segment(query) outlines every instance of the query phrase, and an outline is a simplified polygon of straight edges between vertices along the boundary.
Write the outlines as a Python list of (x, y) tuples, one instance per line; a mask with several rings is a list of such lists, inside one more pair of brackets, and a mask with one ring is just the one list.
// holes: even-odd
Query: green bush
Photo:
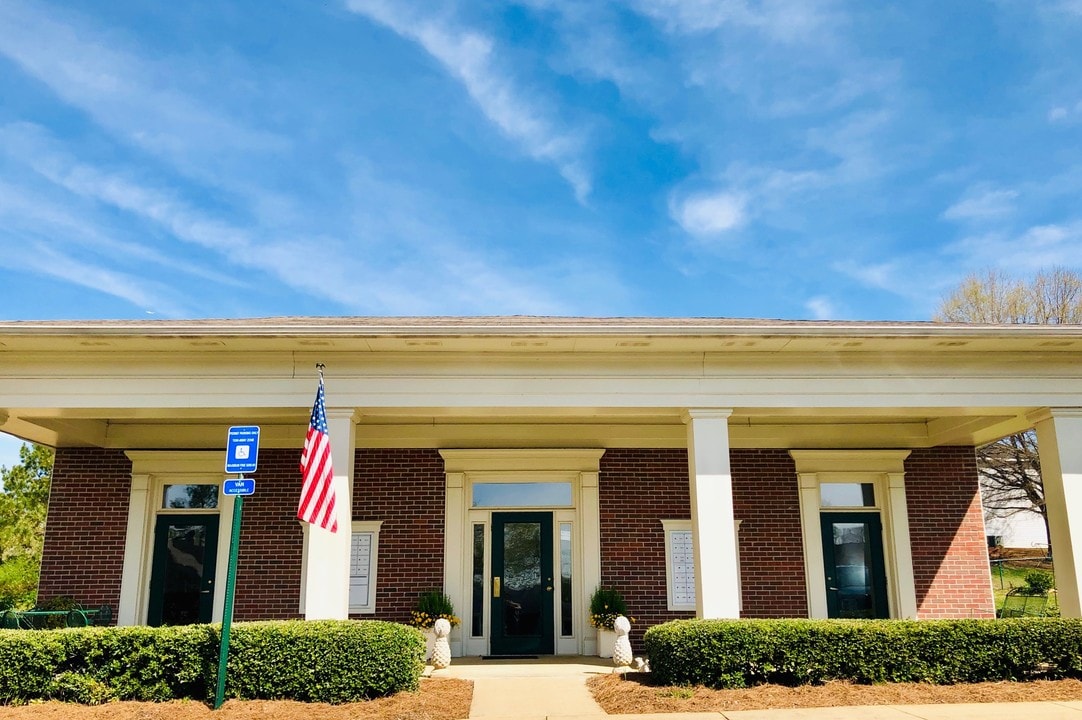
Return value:
[(1045, 618), (1021, 618), (1008, 620), (876, 621), (752, 620), (676, 621), (650, 628), (643, 639), (653, 673), (662, 684), (697, 684), (715, 687), (743, 687), (766, 683), (791, 685), (816, 684), (837, 678), (860, 683), (897, 682), (924, 682), (938, 684), (1043, 678), (1082, 677), (1082, 621)]
[[(104, 702), (111, 699), (160, 701), (185, 698), (207, 702), (215, 693), (219, 655), (220, 627), (214, 624), (171, 627), (94, 627), (53, 630), (0, 630), (0, 704), (24, 703), (33, 699), (52, 698), (91, 703)], [(294, 622), (234, 623), (228, 661), (226, 694), (238, 698), (276, 698), (339, 703), (417, 689), (423, 666), (424, 639), (418, 630), (401, 625), (377, 621)]]
[(344, 703), (388, 695), (405, 690), (417, 690), (424, 665), (425, 639), (418, 630), (399, 624), (375, 621), (296, 621), (234, 624), (231, 638), (226, 693), (228, 697), (251, 699), (282, 699), (334, 703)]
[(599, 586), (593, 592), (590, 602), (590, 624), (595, 628), (613, 630), (615, 619), (623, 614), (626, 618), (629, 614), (627, 604), (622, 594), (617, 589)]
[(1025, 594), (1033, 596), (1046, 596), (1050, 590), (1054, 587), (1054, 578), (1050, 573), (1040, 570), (1032, 570), (1024, 575), (1025, 587), (1022, 589)]
[(0, 563), (0, 611), (11, 609), (25, 609), (33, 607), (36, 595), (39, 571), (37, 562), (27, 557), (15, 557)]
[(116, 699), (116, 695), (110, 687), (96, 678), (84, 674), (72, 672), (63, 672), (53, 678), (49, 685), (48, 692), (48, 697), (57, 701), (93, 705), (99, 705)]

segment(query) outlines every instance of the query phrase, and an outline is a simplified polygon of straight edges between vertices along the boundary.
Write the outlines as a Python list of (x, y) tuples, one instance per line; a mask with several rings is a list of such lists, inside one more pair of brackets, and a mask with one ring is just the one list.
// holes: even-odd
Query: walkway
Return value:
[(612, 672), (611, 661), (587, 657), (550, 657), (532, 660), (485, 660), (474, 658), (454, 658), (451, 668), (431, 671), (432, 677), (448, 677), (472, 680), (475, 688), (469, 717), (487, 720), (596, 720), (603, 718), (614, 720), (1018, 720), (1022, 718), (1038, 718), (1042, 720), (1082, 720), (1082, 701), (991, 704), (843, 707), (772, 710), (731, 711), (712, 713), (682, 713), (647, 715), (606, 715), (586, 689), (586, 682), (592, 675)]

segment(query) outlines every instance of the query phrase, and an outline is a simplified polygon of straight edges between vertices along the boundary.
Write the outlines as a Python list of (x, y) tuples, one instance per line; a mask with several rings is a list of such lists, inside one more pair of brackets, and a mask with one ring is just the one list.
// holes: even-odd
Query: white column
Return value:
[(148, 511), (150, 476), (146, 474), (133, 474), (129, 499), (119, 605), (117, 611), (117, 624), (122, 626), (141, 624), (145, 622), (145, 609), (141, 617), (140, 606), (142, 568), (145, 559), (144, 550), (147, 544)]
[(467, 536), (468, 527), (465, 491), (465, 473), (449, 472), (445, 476), (444, 574), (443, 589), (451, 600), (457, 613), (464, 621), (459, 627), (453, 628), (450, 641), (452, 657), (463, 656), (463, 637), (468, 631), (463, 630), (468, 626), (465, 621), (469, 607), (468, 603), (472, 586), (472, 567), (467, 568), (467, 558), (472, 559), (472, 537)]
[(688, 427), (688, 441), (693, 548), (696, 572), (696, 611), (699, 618), (738, 618), (740, 606), (737, 553), (727, 421), (733, 411), (727, 409), (693, 410), (686, 411), (684, 419)]
[[(309, 527), (306, 548), (303, 608), (305, 619), (348, 619), (349, 593), (349, 572), (352, 520), (352, 480), (354, 473), (356, 430), (355, 413), (353, 409), (333, 409), (327, 411), (327, 416), (334, 472), (334, 485), (338, 530), (334, 533), (315, 526)], [(299, 481), (297, 489), (299, 498), (300, 486)]]
[[(582, 581), (578, 582), (575, 607), (587, 609), (578, 613), (580, 621), (587, 616), (590, 597), (594, 589), (601, 584), (600, 517), (599, 472), (580, 472), (579, 514), (581, 529)], [(585, 655), (592, 656), (597, 654), (596, 633), (591, 629), (581, 633), (583, 639), (580, 651)]]
[(1053, 408), (1032, 419), (1037, 420), (1035, 427), (1037, 435), (1052, 551), (1055, 559), (1056, 583), (1060, 612), (1063, 617), (1082, 618), (1082, 408)]
[(823, 549), (821, 541), (820, 493), (818, 473), (813, 472), (798, 472), (799, 500), (804, 538), (805, 576), (809, 619), (828, 619), (827, 589)]
[(889, 506), (892, 541), (888, 547), (893, 547), (893, 558), (897, 605), (894, 617), (905, 619), (917, 619), (917, 609), (915, 579), (913, 569), (912, 552), (909, 528), (904, 472), (891, 472), (886, 474), (889, 494)]

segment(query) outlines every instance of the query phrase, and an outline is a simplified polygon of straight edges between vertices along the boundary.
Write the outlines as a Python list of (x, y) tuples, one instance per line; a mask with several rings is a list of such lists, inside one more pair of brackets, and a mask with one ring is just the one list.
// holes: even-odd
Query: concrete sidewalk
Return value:
[(612, 673), (611, 661), (587, 657), (552, 657), (524, 660), (485, 660), (475, 658), (455, 658), (450, 668), (429, 671), (432, 677), (448, 677), (472, 680), (475, 688), (469, 717), (487, 720), (597, 720), (604, 718), (621, 720), (1082, 720), (1082, 700), (1057, 702), (867, 706), (637, 715), (606, 715), (587, 690), (586, 681), (594, 675)]

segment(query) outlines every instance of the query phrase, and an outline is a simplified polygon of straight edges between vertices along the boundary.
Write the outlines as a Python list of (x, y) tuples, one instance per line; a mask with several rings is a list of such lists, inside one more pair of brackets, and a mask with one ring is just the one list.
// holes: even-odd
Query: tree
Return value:
[[(1004, 273), (990, 270), (983, 275), (971, 275), (942, 302), (935, 319), (939, 321), (1005, 324), (1082, 324), (1082, 279), (1075, 273), (1060, 266), (1039, 273), (1028, 282), (1012, 278)], [(1036, 436), (1032, 429), (1025, 432), (1006, 437), (977, 449), (977, 460), (981, 475), (981, 491), (984, 508), (999, 517), (1008, 517), (1026, 511), (1041, 515), (1048, 538), (1048, 524)]]
[(0, 490), (0, 608), (33, 604), (38, 579), (54, 453), (49, 447), (24, 445), (20, 449), (20, 463), (12, 468), (0, 467), (2, 486)]

